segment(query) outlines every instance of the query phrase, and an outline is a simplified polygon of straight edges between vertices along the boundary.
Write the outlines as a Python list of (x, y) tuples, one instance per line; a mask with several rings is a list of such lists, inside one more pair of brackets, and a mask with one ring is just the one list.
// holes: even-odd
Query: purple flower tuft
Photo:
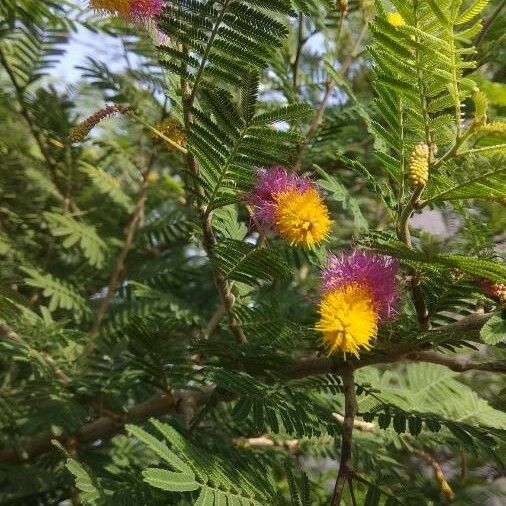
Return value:
[(303, 193), (311, 188), (315, 188), (314, 183), (308, 179), (293, 173), (289, 173), (283, 166), (276, 166), (272, 167), (259, 169), (257, 173), (257, 182), (253, 191), (247, 195), (247, 202), (253, 207), (253, 217), (263, 225), (268, 226), (272, 226), (274, 220), (275, 210), (275, 199), (276, 195), (287, 191), (295, 191)]
[(163, 9), (163, 0), (132, 0), (130, 4), (129, 11), (129, 16), (134, 19), (140, 20), (152, 18), (160, 14)]
[(398, 298), (397, 283), (395, 278), (399, 268), (398, 260), (388, 256), (361, 250), (354, 250), (347, 253), (342, 253), (338, 256), (330, 254), (328, 258), (326, 267), (322, 270), (323, 291), (327, 292), (345, 285), (356, 282), (367, 286), (375, 303), (379, 318), (389, 318), (394, 312), (394, 304)]

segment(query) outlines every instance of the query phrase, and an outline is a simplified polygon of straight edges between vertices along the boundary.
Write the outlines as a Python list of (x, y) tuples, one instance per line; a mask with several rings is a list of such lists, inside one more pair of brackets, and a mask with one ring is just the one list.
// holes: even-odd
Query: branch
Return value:
[(417, 352), (406, 355), (405, 359), (411, 361), (425, 362), (432, 363), (444, 366), (456, 372), (464, 372), (472, 370), (478, 370), (492, 372), (497, 372), (506, 373), (506, 361), (494, 362), (483, 362), (483, 363), (471, 361), (463, 357), (450, 357), (436, 352), (428, 351), (424, 351), (420, 352)]
[(449, 484), (439, 464), (431, 455), (426, 452), (415, 449), (412, 449), (413, 452), (420, 457), (429, 465), (432, 467), (435, 478), (439, 488), (446, 498), (447, 500), (451, 501), (455, 498), (455, 494)]
[(0, 463), (13, 465), (20, 464), (41, 455), (55, 450), (51, 440), (57, 440), (64, 446), (70, 441), (75, 445), (80, 446), (100, 440), (108, 439), (123, 431), (125, 424), (145, 419), (151, 417), (160, 417), (169, 413), (186, 413), (189, 401), (194, 405), (200, 405), (205, 403), (213, 393), (213, 388), (202, 391), (192, 391), (191, 396), (189, 391), (184, 391), (157, 395), (147, 401), (135, 406), (126, 414), (103, 416), (82, 426), (71, 435), (64, 435), (56, 436), (49, 432), (45, 432), (31, 439), (23, 445), (20, 451), (12, 449), (0, 451)]
[[(332, 92), (335, 86), (335, 82), (329, 78), (325, 82), (325, 90), (317, 111), (310, 124), (308, 130), (302, 143), (300, 146), (295, 158), (294, 169), (297, 173), (302, 167), (302, 160), (304, 152), (308, 145), (310, 140), (313, 138), (323, 121), (324, 115), (332, 94)], [(352, 49), (342, 64), (340, 70), (341, 74), (345, 77), (354, 59), (358, 56), (358, 49), (367, 33), (368, 25), (368, 19), (364, 19), (364, 24), (359, 34), (356, 39)], [(340, 17), (340, 27), (342, 26), (343, 16)]]
[[(171, 413), (182, 413), (187, 420), (192, 417), (198, 407), (208, 402), (215, 389), (211, 384), (204, 391), (184, 390), (168, 394), (158, 395), (147, 401), (133, 407), (127, 415), (108, 414), (79, 428), (73, 436), (61, 436), (57, 438), (62, 444), (74, 436), (80, 445), (109, 438), (122, 431), (124, 423), (134, 420), (138, 421), (153, 416), (161, 416)], [(360, 360), (348, 361), (338, 358), (304, 358), (288, 366), (285, 371), (280, 371), (282, 378), (295, 379), (309, 376), (331, 374), (351, 375), (354, 370), (371, 365), (383, 363), (394, 363), (404, 360), (432, 362), (447, 366), (455, 367), (455, 360), (440, 360), (443, 355), (436, 354), (438, 362), (434, 361), (434, 355), (411, 346), (390, 355), (383, 349), (383, 354), (367, 356)], [(0, 463), (11, 464), (18, 464), (53, 450), (50, 440), (56, 438), (47, 432), (28, 440), (22, 448), (20, 453), (15, 450), (0, 451)], [(467, 333), (470, 337), (479, 335), (479, 331), (491, 315), (473, 315), (443, 328), (450, 332)], [(463, 370), (477, 369), (504, 373), (505, 364), (480, 364), (472, 362), (466, 362)], [(238, 396), (225, 394), (218, 399), (224, 401), (236, 400)], [(366, 423), (353, 420), (353, 426), (361, 431), (359, 424)], [(426, 335), (442, 333), (441, 328), (426, 333)], [(340, 415), (334, 414), (335, 419), (340, 421)], [(345, 404), (344, 426), (347, 416)], [(354, 472), (351, 477), (358, 479)]]
[(340, 465), (332, 499), (331, 506), (338, 506), (340, 505), (345, 484), (353, 477), (352, 450), (352, 440), (355, 416), (357, 412), (357, 404), (354, 379), (353, 371), (350, 367), (343, 371), (342, 375), (344, 391), (345, 410), (341, 444)]
[[(125, 261), (128, 253), (132, 245), (134, 238), (136, 232), (142, 219), (147, 198), (146, 191), (147, 185), (144, 179), (141, 190), (140, 195), (135, 208), (131, 215), (130, 220), (125, 230), (125, 239), (121, 250), (116, 260), (115, 268), (109, 280), (105, 295), (101, 302), (96, 314), (95, 321), (91, 329), (91, 336), (96, 336), (100, 330), (101, 324), (106, 314), (125, 268)], [(94, 340), (91, 339), (82, 353), (87, 356), (94, 348)]]
[[(203, 191), (198, 182), (199, 172), (200, 172), (198, 161), (189, 151), (186, 156), (187, 166), (193, 177), (194, 181), (197, 199), (197, 209), (201, 224), (203, 236), (203, 245), (208, 257), (211, 258), (213, 250), (216, 244), (216, 239), (213, 232), (211, 221), (211, 215), (207, 212), (206, 207), (203, 203)], [(219, 272), (213, 268), (214, 281), (227, 315), (230, 328), (235, 337), (237, 342), (241, 344), (248, 341), (234, 314), (233, 309), (235, 302), (235, 298), (232, 292), (230, 282)], [(181, 78), (182, 101), (184, 122), (186, 130), (189, 133), (193, 120), (191, 110), (194, 98), (194, 95), (187, 82), (184, 78)]]
[(265, 435), (265, 436), (256, 437), (248, 438), (243, 437), (235, 438), (233, 441), (236, 447), (241, 448), (255, 447), (264, 448), (269, 448), (278, 447), (283, 448), (287, 450), (291, 453), (297, 453), (300, 447), (300, 440), (296, 439), (286, 440), (275, 440)]

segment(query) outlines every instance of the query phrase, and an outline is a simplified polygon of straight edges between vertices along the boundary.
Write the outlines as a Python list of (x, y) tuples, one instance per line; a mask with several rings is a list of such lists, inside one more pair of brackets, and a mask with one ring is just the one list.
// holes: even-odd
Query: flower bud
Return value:
[(411, 155), (406, 175), (409, 185), (414, 188), (426, 186), (428, 181), (429, 171), (429, 159), (430, 153), (428, 145), (426, 143), (422, 142), (416, 145)]

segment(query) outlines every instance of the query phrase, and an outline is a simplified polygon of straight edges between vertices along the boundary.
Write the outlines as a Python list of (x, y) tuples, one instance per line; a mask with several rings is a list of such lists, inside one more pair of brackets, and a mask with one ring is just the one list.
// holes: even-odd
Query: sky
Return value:
[(66, 83), (79, 81), (81, 72), (75, 67), (85, 64), (88, 55), (100, 61), (106, 62), (111, 70), (115, 71), (124, 67), (123, 51), (120, 39), (97, 33), (91, 32), (83, 27), (79, 27), (77, 32), (73, 34), (66, 53), (52, 71), (52, 78), (58, 82)]

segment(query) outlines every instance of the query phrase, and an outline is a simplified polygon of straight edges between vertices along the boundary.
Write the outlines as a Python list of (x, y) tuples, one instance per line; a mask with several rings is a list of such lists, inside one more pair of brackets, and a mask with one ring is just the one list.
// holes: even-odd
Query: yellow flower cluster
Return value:
[(413, 188), (422, 187), (427, 184), (429, 173), (429, 158), (430, 154), (428, 144), (422, 142), (416, 145), (411, 155), (406, 176), (409, 183)]
[(89, 4), (92, 9), (111, 12), (112, 13), (116, 13), (122, 16), (127, 16), (129, 12), (131, 0), (90, 0)]
[[(187, 142), (186, 137), (184, 130), (182, 126), (177, 119), (172, 117), (168, 117), (154, 126), (155, 131), (156, 130), (172, 141), (180, 146), (185, 147)], [(167, 148), (172, 149), (175, 147), (168, 142), (166, 142)]]
[(358, 358), (360, 348), (371, 349), (370, 341), (377, 331), (378, 319), (370, 292), (364, 285), (352, 283), (345, 287), (333, 290), (325, 293), (319, 307), (320, 318), (315, 328), (322, 332), (324, 341), (330, 354), (336, 351), (355, 354)]
[(391, 12), (387, 14), (387, 22), (393, 26), (396, 27), (404, 26), (406, 23), (404, 19), (400, 13), (396, 11), (395, 12)]
[(276, 196), (275, 225), (281, 236), (293, 244), (302, 245), (308, 248), (323, 241), (328, 236), (331, 225), (331, 221), (328, 210), (316, 189), (312, 188), (302, 193), (295, 191), (289, 191), (283, 192)]

